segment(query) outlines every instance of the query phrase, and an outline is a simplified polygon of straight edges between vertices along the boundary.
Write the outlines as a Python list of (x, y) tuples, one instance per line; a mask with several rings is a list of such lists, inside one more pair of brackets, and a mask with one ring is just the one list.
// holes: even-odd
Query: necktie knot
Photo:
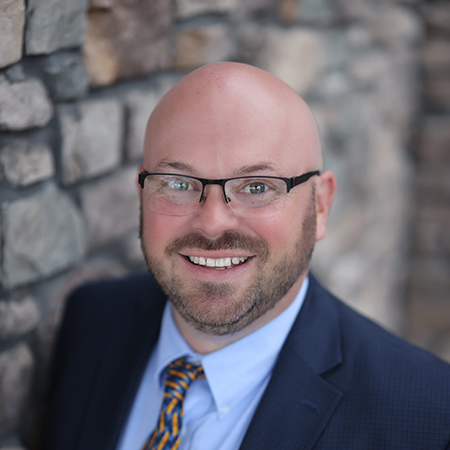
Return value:
[(202, 367), (191, 363), (186, 362), (186, 358), (184, 357), (170, 363), (168, 366), (167, 376), (165, 384), (165, 396), (170, 396), (171, 398), (175, 398), (182, 402), (189, 386), (194, 379), (206, 378)]
[(190, 384), (196, 379), (206, 378), (202, 367), (191, 363), (187, 362), (185, 356), (174, 361), (167, 366), (167, 374), (165, 384), (165, 390), (160, 414), (157, 425), (155, 429), (143, 446), (141, 450), (174, 450), (178, 449), (181, 438), (180, 434), (183, 415), (183, 402), (187, 390)]

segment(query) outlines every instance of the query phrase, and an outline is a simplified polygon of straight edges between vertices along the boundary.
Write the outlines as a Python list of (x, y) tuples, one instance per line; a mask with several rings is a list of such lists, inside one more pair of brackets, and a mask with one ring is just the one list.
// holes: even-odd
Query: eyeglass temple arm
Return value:
[(149, 174), (148, 172), (144, 171), (143, 171), (138, 174), (138, 182), (142, 189), (144, 188), (144, 185), (145, 179)]
[(288, 183), (288, 192), (294, 187), (307, 181), (313, 176), (318, 175), (320, 175), (320, 171), (313, 171), (306, 173), (298, 177), (292, 178), (289, 179), (290, 183)]

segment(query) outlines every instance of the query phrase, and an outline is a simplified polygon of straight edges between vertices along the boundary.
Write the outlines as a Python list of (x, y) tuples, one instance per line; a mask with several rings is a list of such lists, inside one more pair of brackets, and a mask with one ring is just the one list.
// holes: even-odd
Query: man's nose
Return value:
[(206, 185), (202, 202), (198, 205), (193, 214), (192, 221), (192, 226), (206, 236), (212, 238), (216, 237), (227, 231), (236, 229), (239, 225), (239, 219), (232, 211), (230, 207), (226, 204), (221, 186), (213, 185)]

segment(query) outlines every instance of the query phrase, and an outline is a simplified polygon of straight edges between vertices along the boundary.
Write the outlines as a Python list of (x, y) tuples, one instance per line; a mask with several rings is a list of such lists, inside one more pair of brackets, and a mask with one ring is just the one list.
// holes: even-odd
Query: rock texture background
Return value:
[(148, 115), (165, 92), (183, 75), (200, 65), (223, 59), (251, 63), (272, 72), (293, 86), (311, 104), (322, 133), (326, 167), (335, 171), (340, 185), (326, 240), (317, 245), (313, 266), (317, 275), (328, 287), (347, 302), (399, 334), (450, 361), (450, 4), (444, 0), (163, 0), (28, 0), (0, 0), (0, 448), (30, 448), (37, 417), (45, 396), (52, 349), (67, 294), (79, 284), (95, 279), (116, 276), (144, 268), (138, 240), (138, 202), (134, 181), (142, 153), (143, 132)]

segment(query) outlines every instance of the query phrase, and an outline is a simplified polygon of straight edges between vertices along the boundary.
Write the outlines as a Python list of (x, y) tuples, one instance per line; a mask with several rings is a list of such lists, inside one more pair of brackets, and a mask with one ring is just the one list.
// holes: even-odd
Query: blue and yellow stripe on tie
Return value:
[(205, 378), (203, 368), (194, 364), (186, 362), (186, 358), (182, 357), (169, 364), (165, 384), (165, 391), (157, 426), (144, 444), (141, 450), (177, 450), (180, 445), (183, 413), (183, 403), (186, 392), (191, 382), (197, 379)]

